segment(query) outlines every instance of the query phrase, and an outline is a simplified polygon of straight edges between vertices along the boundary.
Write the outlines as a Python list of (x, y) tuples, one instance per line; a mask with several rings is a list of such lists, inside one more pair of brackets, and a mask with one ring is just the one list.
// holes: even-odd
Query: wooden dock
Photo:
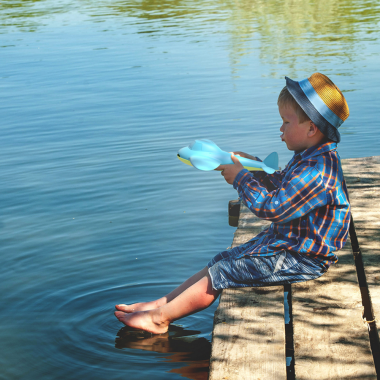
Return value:
[[(348, 187), (357, 241), (354, 236), (351, 247), (350, 239), (338, 253), (339, 263), (330, 267), (328, 272), (319, 279), (288, 286), (290, 306), (290, 323), (285, 324), (284, 300), (284, 287), (245, 288), (223, 290), (214, 320), (209, 380), (278, 380), (287, 379), (308, 380), (377, 379), (376, 368), (380, 378), (379, 364), (380, 360), (378, 325), (380, 321), (376, 325), (375, 316), (380, 316), (380, 156), (366, 158), (342, 160), (343, 169)], [(269, 224), (256, 217), (242, 204), (232, 247), (247, 242)], [(291, 360), (291, 366), (286, 364)]]

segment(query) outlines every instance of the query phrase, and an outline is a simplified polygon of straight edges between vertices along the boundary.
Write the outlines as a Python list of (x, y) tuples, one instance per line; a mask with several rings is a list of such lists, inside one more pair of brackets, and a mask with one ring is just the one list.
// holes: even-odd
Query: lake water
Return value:
[(112, 315), (116, 303), (150, 300), (166, 293), (204, 266), (211, 257), (231, 244), (234, 228), (228, 226), (227, 209), (228, 201), (236, 198), (236, 193), (217, 172), (205, 173), (186, 166), (176, 158), (177, 150), (198, 138), (209, 138), (226, 150), (241, 150), (263, 157), (277, 150), (282, 168), (292, 155), (279, 138), (280, 121), (276, 103), (286, 75), (293, 79), (302, 79), (317, 71), (327, 74), (344, 91), (352, 114), (341, 128), (342, 141), (338, 148), (342, 158), (379, 155), (380, 53), (380, 6), (377, 1), (343, 0), (248, 1), (156, 0), (95, 1), (45, 0), (35, 1), (5, 0), (0, 3), (0, 180), (1, 186), (0, 297), (0, 379), (156, 379), (207, 379), (213, 314), (217, 305), (175, 323), (167, 335), (159, 336), (128, 331)]

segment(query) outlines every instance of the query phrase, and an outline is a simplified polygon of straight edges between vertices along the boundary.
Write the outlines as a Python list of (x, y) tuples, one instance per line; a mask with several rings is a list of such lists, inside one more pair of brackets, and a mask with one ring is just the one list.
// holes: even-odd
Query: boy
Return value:
[[(339, 127), (350, 114), (344, 96), (329, 78), (316, 72), (310, 78), (297, 82), (286, 77), (286, 86), (281, 92), (278, 99), (279, 112), (283, 121), (281, 138), (295, 154), (284, 170), (270, 175), (263, 172), (250, 173), (243, 167), (235, 156), (231, 155), (233, 164), (218, 167), (228, 184), (232, 184), (247, 207), (258, 217), (272, 221), (270, 227), (245, 244), (220, 253), (213, 258), (204, 269), (191, 277), (171, 293), (154, 301), (129, 305), (117, 305), (115, 315), (123, 324), (158, 334), (166, 332), (170, 322), (204, 309), (213, 303), (224, 288), (237, 287), (279, 285), (315, 279), (321, 276), (337, 258), (333, 252), (342, 248), (347, 238), (350, 218), (350, 208), (339, 157), (336, 151), (337, 144), (340, 140)], [(244, 153), (234, 152), (242, 156), (254, 158)]]

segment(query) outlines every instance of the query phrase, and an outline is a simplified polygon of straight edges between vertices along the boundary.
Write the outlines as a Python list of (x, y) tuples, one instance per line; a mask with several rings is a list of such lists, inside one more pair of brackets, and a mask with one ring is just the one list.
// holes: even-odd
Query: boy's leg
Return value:
[(138, 303), (129, 305), (121, 304), (115, 306), (117, 310), (124, 311), (122, 312), (130, 313), (138, 311), (142, 311), (155, 309), (160, 307), (171, 301), (188, 288), (199, 281), (201, 279), (208, 274), (208, 268), (206, 267), (200, 271), (192, 276), (179, 286), (171, 292), (165, 296), (153, 301), (147, 302)]
[[(119, 311), (115, 311), (115, 316), (123, 323), (131, 327), (148, 331), (156, 334), (165, 333), (168, 329), (170, 323), (176, 320), (204, 309), (211, 305), (217, 298), (222, 290), (213, 290), (211, 279), (207, 271), (205, 275), (199, 280), (180, 292), (170, 301), (164, 305), (156, 309), (127, 313)], [(181, 286), (170, 294), (175, 293)]]

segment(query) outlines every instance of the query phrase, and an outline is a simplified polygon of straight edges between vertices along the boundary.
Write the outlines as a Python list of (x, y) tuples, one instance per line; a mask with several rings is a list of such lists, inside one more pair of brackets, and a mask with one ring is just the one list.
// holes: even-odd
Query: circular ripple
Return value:
[[(127, 371), (129, 379), (141, 379), (141, 370), (144, 374), (144, 378), (167, 379), (171, 376), (176, 377), (175, 373), (181, 373), (179, 363), (184, 363), (188, 374), (193, 366), (195, 371), (208, 373), (208, 363), (211, 345), (208, 339), (201, 336), (201, 331), (190, 329), (192, 324), (196, 325), (203, 324), (198, 318), (187, 317), (190, 327), (184, 328), (179, 324), (171, 325), (169, 332), (159, 336), (134, 330), (124, 327), (113, 315), (115, 304), (125, 302), (131, 303), (150, 300), (167, 293), (175, 286), (169, 283), (159, 284), (135, 284), (89, 292), (84, 292), (56, 308), (52, 313), (57, 322), (49, 337), (50, 342), (43, 347), (50, 349), (44, 354), (51, 359), (56, 367), (65, 367), (69, 373), (65, 374), (64, 378), (75, 378), (82, 372), (86, 373), (86, 378), (91, 370), (97, 373), (90, 378), (111, 378), (123, 371)], [(168, 371), (172, 371), (173, 375), (168, 375)], [(148, 376), (151, 370), (153, 376)]]

